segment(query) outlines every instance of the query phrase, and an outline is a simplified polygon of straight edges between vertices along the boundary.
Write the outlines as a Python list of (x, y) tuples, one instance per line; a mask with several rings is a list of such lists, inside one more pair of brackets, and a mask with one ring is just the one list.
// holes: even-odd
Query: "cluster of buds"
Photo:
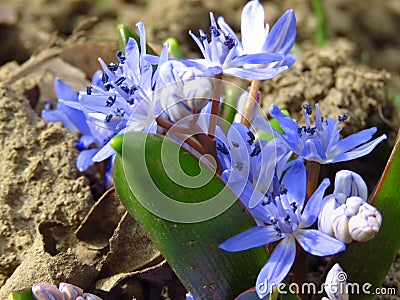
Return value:
[(66, 283), (60, 283), (58, 288), (54, 285), (47, 283), (39, 283), (32, 286), (32, 293), (35, 300), (101, 300), (101, 298), (95, 295), (88, 293), (84, 293), (82, 289), (76, 286)]
[(335, 180), (335, 188), (334, 193), (326, 197), (327, 201), (319, 216), (319, 220), (318, 224), (319, 230), (346, 243), (350, 243), (354, 240), (360, 242), (367, 241), (373, 238), (379, 231), (382, 221), (382, 217), (378, 210), (366, 201), (367, 197), (367, 187), (361, 176), (354, 172), (346, 170), (337, 172)]

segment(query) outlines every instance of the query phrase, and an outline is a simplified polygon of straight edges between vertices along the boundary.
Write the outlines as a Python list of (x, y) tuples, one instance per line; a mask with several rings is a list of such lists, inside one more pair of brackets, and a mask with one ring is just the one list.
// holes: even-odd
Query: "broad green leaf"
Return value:
[(32, 295), (32, 290), (29, 288), (13, 292), (9, 295), (8, 299), (11, 300), (34, 300), (33, 293)]
[(115, 162), (115, 185), (120, 199), (130, 213), (141, 225), (169, 263), (184, 285), (196, 299), (233, 299), (242, 291), (254, 286), (259, 271), (267, 260), (266, 250), (262, 247), (243, 252), (231, 253), (219, 249), (218, 245), (227, 239), (253, 226), (252, 222), (229, 188), (194, 156), (167, 138), (141, 133), (133, 133), (114, 137), (112, 144), (119, 154)]
[[(366, 242), (349, 245), (347, 250), (338, 256), (336, 260), (347, 274), (347, 283), (360, 283), (360, 294), (351, 294), (349, 299), (372, 299), (376, 296), (373, 293), (376, 287), (380, 287), (396, 255), (400, 249), (400, 199), (399, 188), (400, 166), (400, 142), (399, 135), (397, 141), (375, 192), (372, 197), (371, 201), (374, 205), (381, 213), (383, 217), (382, 225), (378, 234), (371, 240)], [(363, 283), (371, 284), (369, 295), (362, 292), (362, 287)]]

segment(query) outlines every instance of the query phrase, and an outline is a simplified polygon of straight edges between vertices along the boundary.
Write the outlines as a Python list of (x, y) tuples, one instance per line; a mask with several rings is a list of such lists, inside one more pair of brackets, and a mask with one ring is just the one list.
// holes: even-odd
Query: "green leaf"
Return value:
[(118, 153), (115, 163), (115, 185), (120, 199), (132, 216), (138, 221), (161, 252), (186, 288), (197, 299), (233, 299), (242, 291), (254, 286), (259, 271), (267, 260), (266, 250), (262, 247), (237, 253), (230, 253), (219, 249), (218, 245), (227, 239), (249, 228), (254, 225), (230, 189), (202, 163), (198, 159), (169, 139), (159, 136), (142, 133), (132, 133), (115, 137), (111, 143)]
[(326, 43), (329, 38), (326, 22), (326, 18), (323, 6), (320, 0), (312, 0), (311, 2), (313, 11), (316, 18), (317, 22), (315, 30), (315, 40), (318, 47), (323, 47)]
[(362, 283), (369, 283), (373, 286), (368, 290), (372, 292), (369, 296), (364, 293), (350, 295), (350, 299), (373, 299), (375, 295), (371, 294), (376, 287), (380, 287), (396, 255), (400, 249), (400, 198), (399, 191), (400, 163), (400, 134), (397, 141), (375, 192), (371, 200), (374, 205), (381, 213), (383, 217), (382, 225), (378, 234), (371, 240), (367, 242), (349, 245), (347, 250), (338, 256), (336, 260), (347, 274), (347, 283), (360, 283), (360, 291), (362, 291)]
[(27, 288), (19, 291), (15, 291), (10, 294), (8, 298), (10, 300), (34, 300), (34, 299), (31, 288)]

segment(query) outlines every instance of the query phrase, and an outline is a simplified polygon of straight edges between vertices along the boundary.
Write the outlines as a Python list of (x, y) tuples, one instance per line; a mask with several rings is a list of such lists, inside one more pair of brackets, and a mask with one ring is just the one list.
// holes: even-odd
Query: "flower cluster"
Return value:
[(82, 289), (76, 286), (66, 283), (60, 283), (58, 288), (52, 284), (46, 283), (39, 283), (33, 285), (31, 289), (33, 297), (36, 300), (96, 300), (101, 300), (101, 298), (93, 294), (88, 293), (84, 293)]
[[(215, 119), (219, 111), (219, 103), (224, 100), (218, 83), (211, 80), (212, 76), (219, 79), (226, 74), (257, 82), (270, 79), (287, 70), (296, 60), (290, 52), (296, 38), (296, 19), (293, 10), (286, 11), (271, 29), (264, 25), (264, 9), (258, 0), (251, 0), (242, 10), (241, 41), (222, 17), (217, 19), (210, 13), (211, 25), (207, 31), (200, 30), (199, 37), (190, 31), (204, 58), (194, 59), (173, 59), (168, 57), (169, 45), (165, 44), (159, 56), (146, 54), (146, 37), (143, 23), (137, 23), (140, 44), (130, 37), (125, 49), (116, 53), (117, 62), (108, 64), (99, 59), (102, 70), (93, 75), (92, 84), (77, 94), (58, 78), (55, 82), (59, 108), (43, 110), (42, 116), (46, 121), (61, 122), (79, 137), (77, 148), (82, 151), (77, 160), (78, 170), (83, 171), (96, 162), (110, 160), (106, 174), (106, 186), (112, 186), (112, 172), (115, 153), (109, 142), (112, 138), (125, 133), (143, 131), (150, 134), (165, 134), (170, 128), (175, 139), (185, 141), (194, 154), (211, 154), (217, 162), (221, 177), (233, 191), (253, 218), (257, 226), (221, 242), (219, 249), (235, 252), (274, 243), (275, 249), (257, 277), (256, 290), (260, 299), (272, 292), (264, 287), (265, 281), (274, 287), (285, 279), (295, 261), (298, 243), (307, 253), (318, 256), (329, 256), (345, 250), (345, 243), (368, 240), (378, 232), (382, 219), (380, 213), (367, 202), (367, 188), (360, 176), (354, 172), (342, 171), (336, 175), (334, 194), (324, 196), (331, 182), (326, 178), (315, 188), (311, 188), (313, 181), (317, 185), (318, 176), (308, 174), (306, 165), (330, 164), (355, 159), (370, 153), (386, 136), (381, 136), (371, 141), (377, 128), (366, 129), (346, 138), (341, 138), (340, 127), (348, 116), (340, 116), (337, 121), (323, 117), (319, 105), (315, 105), (315, 125), (311, 125), (310, 117), (314, 109), (306, 103), (303, 107), (305, 125), (299, 125), (273, 104), (270, 109), (270, 115), (277, 120), (283, 131), (276, 130), (264, 117), (254, 115), (255, 109), (245, 112), (247, 118), (254, 119), (250, 127), (239, 122), (233, 122), (226, 135)], [(252, 83), (249, 93), (240, 96), (238, 111), (246, 110), (249, 101), (255, 101), (248, 94), (259, 94)], [(272, 137), (268, 140), (261, 139), (263, 132)], [(318, 218), (318, 230), (312, 227)]]

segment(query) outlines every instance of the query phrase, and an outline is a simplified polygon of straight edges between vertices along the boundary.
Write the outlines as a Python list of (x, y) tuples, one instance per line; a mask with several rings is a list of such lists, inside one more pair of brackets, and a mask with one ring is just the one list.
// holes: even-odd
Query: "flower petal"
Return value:
[(261, 246), (266, 245), (270, 243), (282, 239), (278, 235), (276, 230), (271, 226), (256, 226), (235, 236), (230, 238), (221, 244), (218, 248), (231, 252), (235, 252), (242, 251)]
[(262, 48), (262, 51), (267, 52), (272, 52), (286, 54), (291, 50), (295, 41), (296, 37), (296, 19), (293, 9), (286, 11), (273, 26)]
[(264, 14), (264, 9), (261, 3), (257, 0), (253, 0), (248, 2), (244, 7), (242, 11), (241, 22), (241, 29), (242, 41), (243, 49), (245, 53), (257, 53), (261, 51), (262, 46), (265, 42), (266, 34), (264, 28), (265, 17)]
[(327, 161), (327, 163), (333, 163), (352, 160), (366, 155), (370, 153), (379, 143), (388, 138), (387, 137), (384, 133), (383, 135), (366, 144), (351, 151), (337, 156)]
[(321, 183), (317, 189), (310, 198), (307, 203), (303, 211), (302, 216), (302, 224), (303, 228), (311, 226), (316, 220), (324, 204), (322, 199), (323, 199), (326, 188), (330, 185), (330, 182), (328, 178), (325, 178)]
[(275, 77), (288, 69), (286, 66), (282, 66), (284, 67), (272, 68), (228, 68), (224, 70), (224, 73), (227, 74), (246, 79), (255, 80), (267, 80)]
[(274, 62), (282, 61), (285, 57), (281, 55), (276, 53), (257, 53), (255, 54), (247, 54), (239, 56), (235, 58), (230, 62), (229, 67), (240, 67), (244, 65), (263, 65), (268, 64)]
[(93, 162), (93, 157), (96, 155), (99, 150), (100, 149), (89, 149), (91, 150), (86, 150), (81, 152), (78, 156), (77, 158), (76, 165), (79, 171), (82, 172), (86, 170), (88, 168), (96, 162), (94, 160)]
[(86, 150), (91, 144), (96, 143), (96, 142), (95, 138), (91, 135), (84, 135), (79, 138), (80, 139), (76, 142), (76, 146), (78, 150)]
[(300, 229), (296, 235), (296, 239), (305, 251), (311, 254), (318, 256), (327, 256), (335, 254), (345, 250), (345, 244), (340, 241), (325, 234), (317, 230), (312, 229), (308, 230)]
[(285, 238), (276, 246), (272, 254), (269, 258), (268, 261), (261, 270), (258, 276), (256, 284), (256, 288), (258, 296), (262, 299), (270, 293), (278, 284), (282, 282), (288, 273), (292, 266), (295, 258), (296, 252), (296, 246), (294, 238)]
[(340, 140), (339, 142), (332, 146), (330, 153), (337, 155), (344, 153), (370, 140), (377, 130), (376, 126), (371, 128), (367, 129), (366, 129), (359, 132), (351, 135), (345, 138)]
[(114, 149), (111, 146), (109, 141), (108, 143), (101, 148), (92, 159), (93, 159), (94, 162), (100, 162), (108, 158), (112, 155), (116, 153)]
[(291, 139), (295, 139), (294, 142), (299, 139), (298, 130), (299, 126), (297, 124), (293, 119), (286, 115), (281, 111), (277, 105), (273, 104), (272, 104), (269, 111), (272, 117), (276, 119), (284, 131), (286, 135), (289, 135)]
[(296, 199), (298, 207), (303, 207), (306, 194), (306, 169), (302, 161), (298, 160), (292, 166), (286, 173), (282, 180), (282, 184), (287, 188), (288, 194), (292, 196), (293, 199)]

